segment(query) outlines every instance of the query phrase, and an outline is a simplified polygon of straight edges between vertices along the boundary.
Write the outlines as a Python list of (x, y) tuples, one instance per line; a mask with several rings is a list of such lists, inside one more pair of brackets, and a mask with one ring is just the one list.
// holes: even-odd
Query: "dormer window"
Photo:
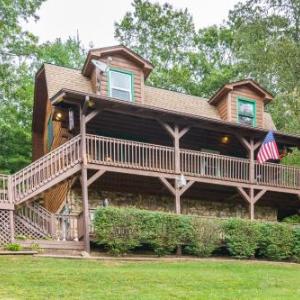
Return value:
[(241, 98), (238, 98), (238, 122), (241, 124), (251, 126), (256, 126), (256, 102), (253, 100)]
[(133, 101), (133, 75), (132, 73), (121, 70), (114, 69), (110, 69), (109, 72), (109, 96), (115, 98), (116, 98), (127, 101)]

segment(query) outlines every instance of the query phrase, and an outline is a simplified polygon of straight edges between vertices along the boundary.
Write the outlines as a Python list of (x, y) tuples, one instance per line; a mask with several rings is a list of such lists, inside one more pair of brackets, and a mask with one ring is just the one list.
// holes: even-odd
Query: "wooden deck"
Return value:
[[(150, 176), (176, 178), (180, 173), (199, 182), (234, 186), (238, 185), (246, 188), (250, 185), (260, 187), (266, 187), (270, 190), (291, 193), (300, 194), (300, 168), (278, 164), (267, 163), (263, 164), (254, 163), (254, 176), (251, 180), (251, 160), (185, 149), (179, 150), (180, 170), (176, 172), (176, 165), (175, 161), (176, 155), (174, 148), (170, 147), (92, 135), (86, 135), (86, 152), (88, 168), (108, 171)], [(71, 176), (80, 170), (82, 161), (80, 153), (81, 139), (79, 134), (69, 141), (15, 174), (9, 176), (0, 174), (0, 204), (2, 209), (7, 209), (13, 205), (18, 205), (32, 198)]]
[[(254, 182), (251, 181), (250, 172), (250, 160), (246, 159), (184, 149), (180, 149), (180, 174), (200, 179), (205, 178), (207, 183), (220, 183), (234, 185), (237, 183), (246, 186), (250, 184), (260, 186), (267, 186), (271, 189), (276, 190), (280, 189), (289, 191), (291, 190), (300, 191), (300, 168), (270, 163), (261, 164), (255, 163), (254, 168)], [(87, 159), (89, 164), (112, 167), (111, 171), (116, 170), (112, 168), (125, 169), (130, 173), (134, 173), (137, 170), (145, 171), (152, 176), (162, 174), (179, 175), (175, 170), (175, 153), (174, 148), (169, 147), (104, 137), (93, 135), (87, 135)]]

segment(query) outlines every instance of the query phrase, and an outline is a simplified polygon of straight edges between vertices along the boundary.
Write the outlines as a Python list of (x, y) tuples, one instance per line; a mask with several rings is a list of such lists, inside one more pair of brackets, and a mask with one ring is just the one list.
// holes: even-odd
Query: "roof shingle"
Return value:
[[(221, 118), (215, 106), (208, 103), (208, 99), (167, 90), (165, 89), (157, 88), (145, 85), (144, 92), (144, 104), (151, 106), (165, 109), (173, 111), (197, 115), (214, 119), (221, 120)], [(87, 77), (83, 76), (80, 70), (72, 69), (49, 64), (44, 64), (49, 98), (53, 97), (58, 92), (62, 89), (67, 89), (92, 94), (93, 92), (90, 80)], [(265, 112), (264, 115), (264, 129), (271, 130), (277, 130), (269, 113)]]

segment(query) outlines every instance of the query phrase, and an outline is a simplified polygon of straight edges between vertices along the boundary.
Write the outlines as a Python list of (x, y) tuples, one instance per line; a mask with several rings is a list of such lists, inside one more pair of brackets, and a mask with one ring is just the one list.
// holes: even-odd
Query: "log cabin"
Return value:
[(40, 240), (47, 237), (66, 243), (65, 247), (90, 250), (93, 212), (97, 207), (107, 205), (167, 211), (179, 214), (193, 214), (205, 217), (222, 218), (234, 217), (273, 221), (277, 221), (287, 216), (298, 213), (300, 208), (300, 168), (274, 163), (259, 164), (256, 160), (258, 150), (267, 132), (273, 131), (279, 150), (300, 148), (300, 136), (277, 131), (271, 116), (267, 111), (268, 104), (272, 102), (274, 96), (251, 78), (225, 84), (209, 99), (154, 87), (146, 83), (154, 67), (151, 63), (127, 47), (120, 45), (90, 50), (81, 71), (45, 63), (36, 74), (32, 125), (33, 145), (33, 163), (13, 175), (1, 175), (0, 208), (0, 244), (6, 243), (21, 235)]

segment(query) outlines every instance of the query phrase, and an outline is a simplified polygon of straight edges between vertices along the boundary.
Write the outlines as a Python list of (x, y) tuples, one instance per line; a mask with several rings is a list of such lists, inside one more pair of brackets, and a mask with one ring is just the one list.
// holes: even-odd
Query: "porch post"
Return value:
[(179, 127), (176, 125), (175, 124), (173, 140), (174, 146), (175, 164), (175, 172), (178, 174), (180, 174), (180, 156), (179, 139)]
[[(11, 242), (14, 242), (15, 236), (15, 232), (14, 215), (14, 207), (13, 209), (9, 211), (10, 228), (10, 232)], [(8, 176), (8, 183), (7, 187), (8, 191), (8, 197), (9, 203), (14, 205), (13, 193), (12, 184), (12, 176)]]
[(82, 159), (81, 172), (82, 199), (83, 203), (83, 221), (84, 243), (84, 247), (85, 251), (89, 253), (90, 252), (90, 248), (89, 225), (89, 214), (88, 191), (87, 166), (86, 143), (86, 111), (87, 101), (89, 100), (87, 96), (85, 103), (83, 108), (82, 110), (80, 106), (80, 122), (81, 144), (81, 155)]
[(249, 203), (250, 209), (250, 219), (252, 222), (255, 218), (255, 209), (254, 194), (254, 189), (252, 188), (250, 188), (250, 205)]
[(179, 180), (175, 179), (175, 210), (176, 214), (181, 214), (181, 197), (180, 190), (178, 185), (178, 181)]
[[(178, 125), (176, 124), (173, 129), (169, 124), (165, 123), (160, 120), (157, 120), (161, 125), (167, 132), (171, 137), (173, 139), (174, 151), (174, 170), (177, 175), (180, 175), (181, 171), (180, 149), (180, 140), (190, 129), (190, 127), (186, 127), (180, 130)], [(177, 179), (175, 177), (175, 182), (174, 187), (172, 192), (175, 197), (175, 210), (176, 214), (181, 214), (181, 191), (178, 185)]]

